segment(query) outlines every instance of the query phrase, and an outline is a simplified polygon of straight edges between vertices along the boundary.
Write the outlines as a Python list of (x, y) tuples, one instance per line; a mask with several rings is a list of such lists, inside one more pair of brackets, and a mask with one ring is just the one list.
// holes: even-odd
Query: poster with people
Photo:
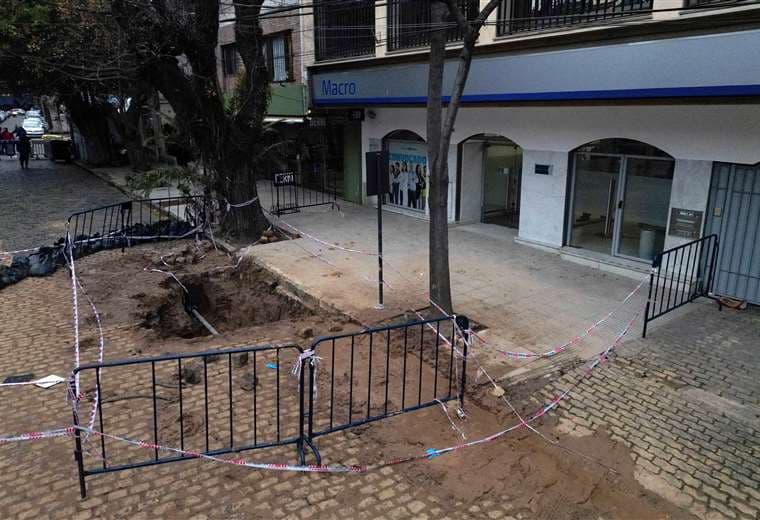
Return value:
[(426, 207), (428, 189), (427, 156), (427, 148), (424, 142), (388, 140), (390, 193), (388, 203), (402, 208), (424, 212)]

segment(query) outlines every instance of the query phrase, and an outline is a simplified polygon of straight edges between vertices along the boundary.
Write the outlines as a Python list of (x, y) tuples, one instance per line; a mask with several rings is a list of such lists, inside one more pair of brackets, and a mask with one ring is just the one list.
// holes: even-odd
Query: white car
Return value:
[(6, 120), (8, 116), (8, 113), (2, 110), (0, 110), (0, 122), (2, 122)]
[(23, 109), (19, 108), (14, 108), (9, 111), (10, 116), (16, 116), (25, 115), (25, 111)]
[(22, 127), (30, 138), (37, 138), (42, 137), (45, 132), (43, 121), (39, 118), (25, 118)]
[(36, 109), (31, 109), (25, 112), (26, 117), (31, 117), (42, 118), (42, 115), (40, 110)]

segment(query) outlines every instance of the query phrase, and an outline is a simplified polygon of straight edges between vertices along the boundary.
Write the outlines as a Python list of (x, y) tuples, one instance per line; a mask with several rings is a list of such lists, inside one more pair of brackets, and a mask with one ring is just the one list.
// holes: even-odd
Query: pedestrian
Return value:
[(29, 159), (31, 152), (31, 142), (25, 130), (21, 127), (17, 127), (15, 133), (18, 138), (17, 150), (19, 155), (19, 159), (22, 169), (28, 169)]
[(4, 127), (0, 133), (0, 155), (6, 155), (11, 156), (15, 154), (15, 147), (13, 134), (10, 133), (7, 128)]

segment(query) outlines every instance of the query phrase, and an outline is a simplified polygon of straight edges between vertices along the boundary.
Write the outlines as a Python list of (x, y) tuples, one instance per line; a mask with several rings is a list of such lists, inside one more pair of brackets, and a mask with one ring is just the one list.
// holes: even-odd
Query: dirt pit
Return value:
[[(283, 320), (294, 320), (315, 314), (284, 287), (270, 272), (244, 261), (238, 268), (178, 276), (179, 281), (170, 286), (167, 294), (153, 303), (154, 310), (148, 311), (142, 325), (153, 330), (162, 338), (173, 337), (190, 338), (209, 335), (209, 331), (198, 319), (189, 313), (188, 309), (195, 309), (217, 332), (224, 333), (244, 327), (250, 327)], [(144, 307), (151, 307), (151, 301), (142, 301)]]
[[(295, 340), (302, 346), (310, 345), (314, 336), (345, 333), (360, 328), (347, 320), (309, 307), (290, 294), (274, 275), (249, 263), (237, 261), (208, 247), (174, 243), (145, 246), (124, 252), (103, 252), (81, 260), (79, 273), (102, 314), (106, 331), (107, 359), (138, 356)], [(470, 517), (485, 518), (489, 503), (509, 504), (514, 518), (596, 519), (601, 518), (690, 518), (688, 514), (643, 489), (634, 479), (631, 454), (625, 446), (611, 440), (603, 430), (582, 438), (559, 434), (557, 418), (552, 412), (533, 425), (559, 448), (528, 429), (520, 429), (488, 442), (435, 458), (394, 466), (418, 496), (435, 496), (445, 511), (468, 511)], [(316, 372), (314, 425), (317, 430), (369, 416), (409, 408), (457, 388), (459, 371), (455, 359), (432, 330), (424, 328), (376, 335), (373, 342), (345, 338), (316, 345), (320, 363)], [(344, 463), (353, 455), (329, 449), (343, 435), (357, 439), (356, 461), (367, 464), (415, 455), (465, 442), (438, 404), (429, 408), (388, 418), (318, 438), (318, 446), (328, 454), (323, 463)], [(457, 419), (456, 407), (449, 406), (449, 415), (469, 441), (482, 439), (515, 424), (518, 420), (502, 401), (476, 385), (477, 369), (473, 362), (468, 369), (469, 386), (465, 397), (467, 420)], [(277, 373), (260, 358), (258, 374), (262, 381), (251, 390), (234, 380), (235, 403), (249, 403), (251, 395), (258, 395), (260, 405), (274, 403), (271, 380)], [(144, 413), (144, 402), (132, 399), (106, 404), (120, 407), (107, 417), (122, 417), (128, 432), (140, 425), (150, 438), (153, 417)], [(183, 432), (191, 441), (204, 439), (204, 414), (201, 408), (191, 409), (192, 395), (203, 387), (186, 386)], [(534, 380), (507, 394), (520, 413), (528, 416), (540, 406), (538, 396), (545, 380)], [(177, 414), (167, 412), (179, 406), (165, 387), (159, 420), (160, 438), (170, 445), (178, 442)], [(225, 363), (211, 366), (212, 389), (224, 399), (227, 395)], [(184, 305), (189, 300), (222, 335), (213, 336), (186, 313)], [(283, 417), (297, 417), (296, 391), (287, 386)], [(336, 498), (343, 508), (356, 508), (364, 497), (358, 493), (344, 493)], [(218, 442), (226, 442), (224, 408), (210, 422), (222, 426)], [(269, 452), (251, 452), (246, 459), (269, 460)], [(288, 451), (279, 462), (293, 463), (293, 452)], [(94, 356), (94, 343), (90, 340), (84, 356)], [(104, 389), (106, 400), (123, 397), (120, 393), (110, 394)], [(296, 383), (285, 374), (283, 381), (295, 388)], [(173, 276), (188, 289), (188, 299)], [(92, 323), (82, 333), (93, 335)], [(243, 439), (244, 431), (235, 432), (235, 439)], [(247, 413), (237, 404), (235, 413)], [(240, 427), (252, 421), (239, 420)]]

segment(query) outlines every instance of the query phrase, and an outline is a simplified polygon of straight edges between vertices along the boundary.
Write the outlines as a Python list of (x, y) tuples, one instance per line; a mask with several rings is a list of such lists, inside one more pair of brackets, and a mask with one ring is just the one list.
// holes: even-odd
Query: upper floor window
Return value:
[(375, 0), (344, 0), (337, 2), (333, 0), (314, 0), (314, 31), (316, 60), (326, 60), (357, 56), (370, 56), (375, 54)]
[(293, 81), (290, 36), (289, 32), (266, 36), (265, 39), (264, 51), (271, 81), (276, 82)]
[(224, 76), (236, 76), (239, 70), (240, 62), (236, 44), (233, 43), (221, 46), (223, 72)]
[(563, 27), (579, 24), (586, 24), (601, 20), (626, 16), (641, 15), (650, 15), (644, 11), (652, 9), (652, 0), (502, 0), (498, 10), (497, 34), (501, 35)]
[[(388, 36), (388, 50), (406, 49), (425, 46), (430, 44), (431, 4), (430, 0), (388, 0), (388, 20), (387, 24)], [(468, 19), (473, 20), (479, 12), (479, 0), (457, 0), (458, 5)], [(461, 40), (463, 36), (454, 18), (452, 16), (448, 21), (446, 32), (446, 42), (454, 42)]]

